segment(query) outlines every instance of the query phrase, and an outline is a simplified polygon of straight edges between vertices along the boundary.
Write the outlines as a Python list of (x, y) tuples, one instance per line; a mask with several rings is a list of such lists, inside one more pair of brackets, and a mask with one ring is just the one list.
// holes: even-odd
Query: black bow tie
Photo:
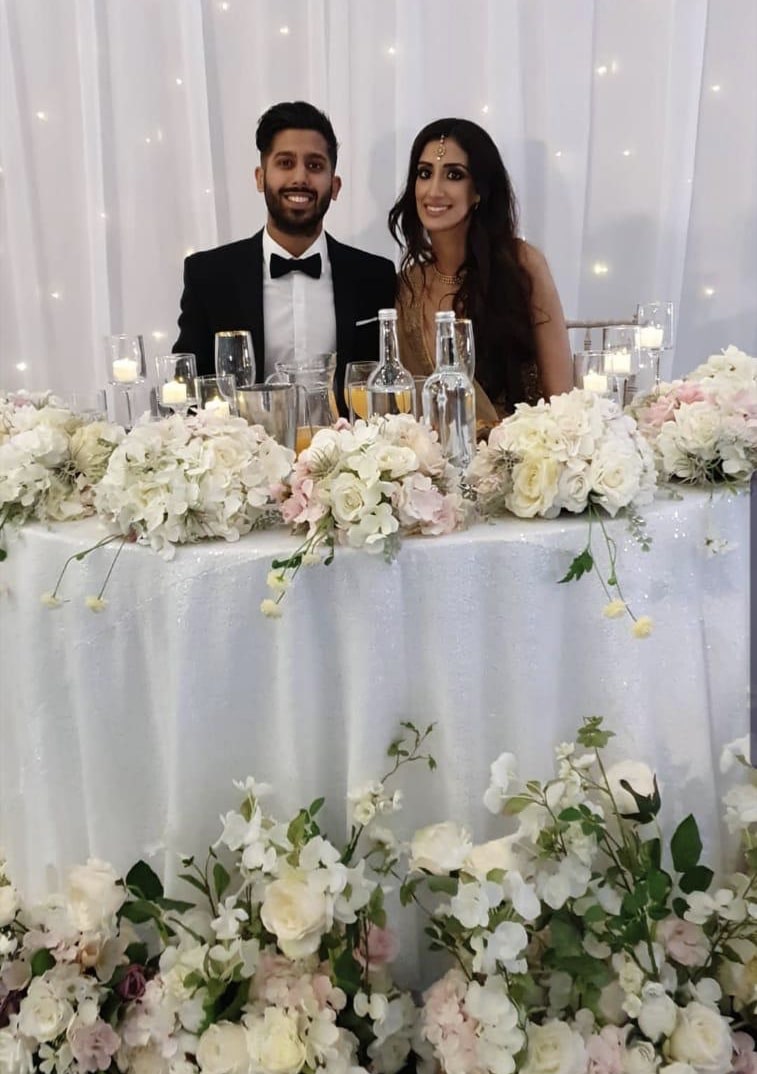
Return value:
[(293, 271), (300, 271), (314, 279), (320, 279), (322, 269), (320, 252), (304, 259), (286, 258), (282, 257), (272, 252), (270, 260), (270, 274), (273, 279), (279, 278)]

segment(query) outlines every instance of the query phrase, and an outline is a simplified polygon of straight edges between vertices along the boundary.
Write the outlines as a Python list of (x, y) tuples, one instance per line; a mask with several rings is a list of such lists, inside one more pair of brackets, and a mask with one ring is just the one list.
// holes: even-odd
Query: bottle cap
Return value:
[(397, 312), (395, 308), (385, 308), (383, 309), (379, 309), (378, 314), (379, 320), (397, 320)]
[(456, 318), (456, 314), (454, 310), (445, 311), (437, 311), (435, 314), (435, 323), (444, 322), (453, 322)]

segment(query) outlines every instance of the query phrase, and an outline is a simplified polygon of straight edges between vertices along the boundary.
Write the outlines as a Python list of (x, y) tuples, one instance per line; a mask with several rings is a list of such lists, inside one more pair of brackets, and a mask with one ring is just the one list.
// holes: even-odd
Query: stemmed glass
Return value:
[(639, 366), (639, 329), (634, 325), (624, 325), (622, 326), (607, 326), (603, 331), (604, 371), (611, 379), (616, 399), (621, 409), (625, 406), (627, 389), (632, 393), (635, 386), (635, 379)]
[(377, 362), (361, 362), (349, 362), (345, 369), (345, 397), (349, 410), (349, 420), (354, 423), (357, 418), (368, 419), (367, 379), (374, 372), (378, 366)]
[(250, 332), (243, 330), (215, 332), (215, 370), (218, 377), (230, 375), (234, 376), (237, 387), (249, 386), (255, 382), (255, 368), (253, 346)]
[(636, 321), (639, 327), (639, 349), (648, 351), (652, 358), (654, 366), (654, 387), (660, 386), (660, 361), (662, 351), (671, 349), (674, 343), (674, 304), (670, 302), (650, 302), (637, 305)]
[(472, 320), (465, 318), (459, 318), (454, 321), (455, 340), (459, 359), (472, 384), (475, 376), (475, 340)]
[(123, 425), (128, 430), (133, 427), (136, 415), (149, 407), (149, 386), (146, 381), (145, 355), (143, 337), (139, 335), (114, 334), (105, 337), (108, 413), (109, 419)]
[(195, 354), (190, 353), (177, 353), (155, 356), (157, 399), (158, 410), (161, 414), (174, 412), (186, 415), (189, 408), (196, 406), (195, 389), (195, 379), (197, 375)]

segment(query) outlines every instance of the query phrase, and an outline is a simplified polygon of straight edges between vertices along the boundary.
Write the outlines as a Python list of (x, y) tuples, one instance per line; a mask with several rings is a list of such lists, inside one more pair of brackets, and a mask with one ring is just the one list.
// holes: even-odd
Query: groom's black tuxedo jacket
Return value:
[[(264, 380), (263, 253), (261, 230), (252, 237), (187, 257), (184, 266), (184, 286), (178, 323), (180, 332), (172, 351), (195, 353), (199, 375), (214, 375), (214, 333), (222, 330), (245, 329), (251, 332), (255, 356), (257, 382)], [(376, 317), (378, 309), (393, 307), (395, 302), (395, 269), (390, 259), (368, 253), (338, 242), (326, 234), (332, 277), (337, 337), (337, 395), (343, 408), (342, 389), (345, 365), (352, 360), (378, 360), (378, 323), (356, 324)]]

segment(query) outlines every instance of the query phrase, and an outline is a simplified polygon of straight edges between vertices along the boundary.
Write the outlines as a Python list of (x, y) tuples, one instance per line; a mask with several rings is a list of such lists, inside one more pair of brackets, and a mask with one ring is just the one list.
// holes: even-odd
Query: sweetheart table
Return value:
[(97, 615), (84, 606), (84, 596), (97, 591), (114, 553), (107, 547), (70, 566), (63, 589), (70, 602), (52, 611), (40, 604), (66, 557), (93, 544), (102, 533), (96, 521), (24, 528), (10, 543), (8, 559), (0, 568), (0, 732), (0, 839), (18, 886), (29, 899), (60, 888), (65, 868), (92, 855), (109, 860), (121, 871), (142, 855), (171, 881), (177, 870), (177, 853), (200, 853), (219, 836), (219, 815), (239, 803), (231, 781), (251, 774), (275, 785), (270, 809), (283, 817), (325, 793), (327, 829), (336, 841), (345, 834), (345, 791), (384, 773), (386, 748), (402, 719), (436, 726), (431, 745), (439, 770), (413, 769), (399, 784), (406, 793), (399, 834), (441, 819), (463, 821), (479, 840), (502, 830), (480, 805), (491, 761), (505, 748), (518, 755), (524, 777), (547, 777), (555, 744), (572, 738), (583, 716), (601, 714), (618, 734), (611, 747), (618, 757), (644, 758), (656, 767), (668, 813), (697, 812), (711, 859), (721, 851), (719, 751), (724, 743), (747, 732), (749, 497), (688, 491), (679, 499), (660, 499), (644, 511), (653, 548), (642, 552), (619, 519), (609, 525), (619, 546), (618, 577), (635, 612), (652, 616), (655, 630), (646, 640), (631, 637), (630, 620), (603, 618), (604, 595), (594, 574), (567, 585), (556, 584), (587, 539), (585, 519), (507, 520), (438, 539), (407, 539), (394, 563), (340, 548), (332, 565), (301, 569), (277, 622), (259, 613), (271, 558), (297, 546), (283, 529), (252, 534), (238, 542), (185, 546), (168, 562), (144, 547), (125, 546), (107, 589), (108, 608)]

